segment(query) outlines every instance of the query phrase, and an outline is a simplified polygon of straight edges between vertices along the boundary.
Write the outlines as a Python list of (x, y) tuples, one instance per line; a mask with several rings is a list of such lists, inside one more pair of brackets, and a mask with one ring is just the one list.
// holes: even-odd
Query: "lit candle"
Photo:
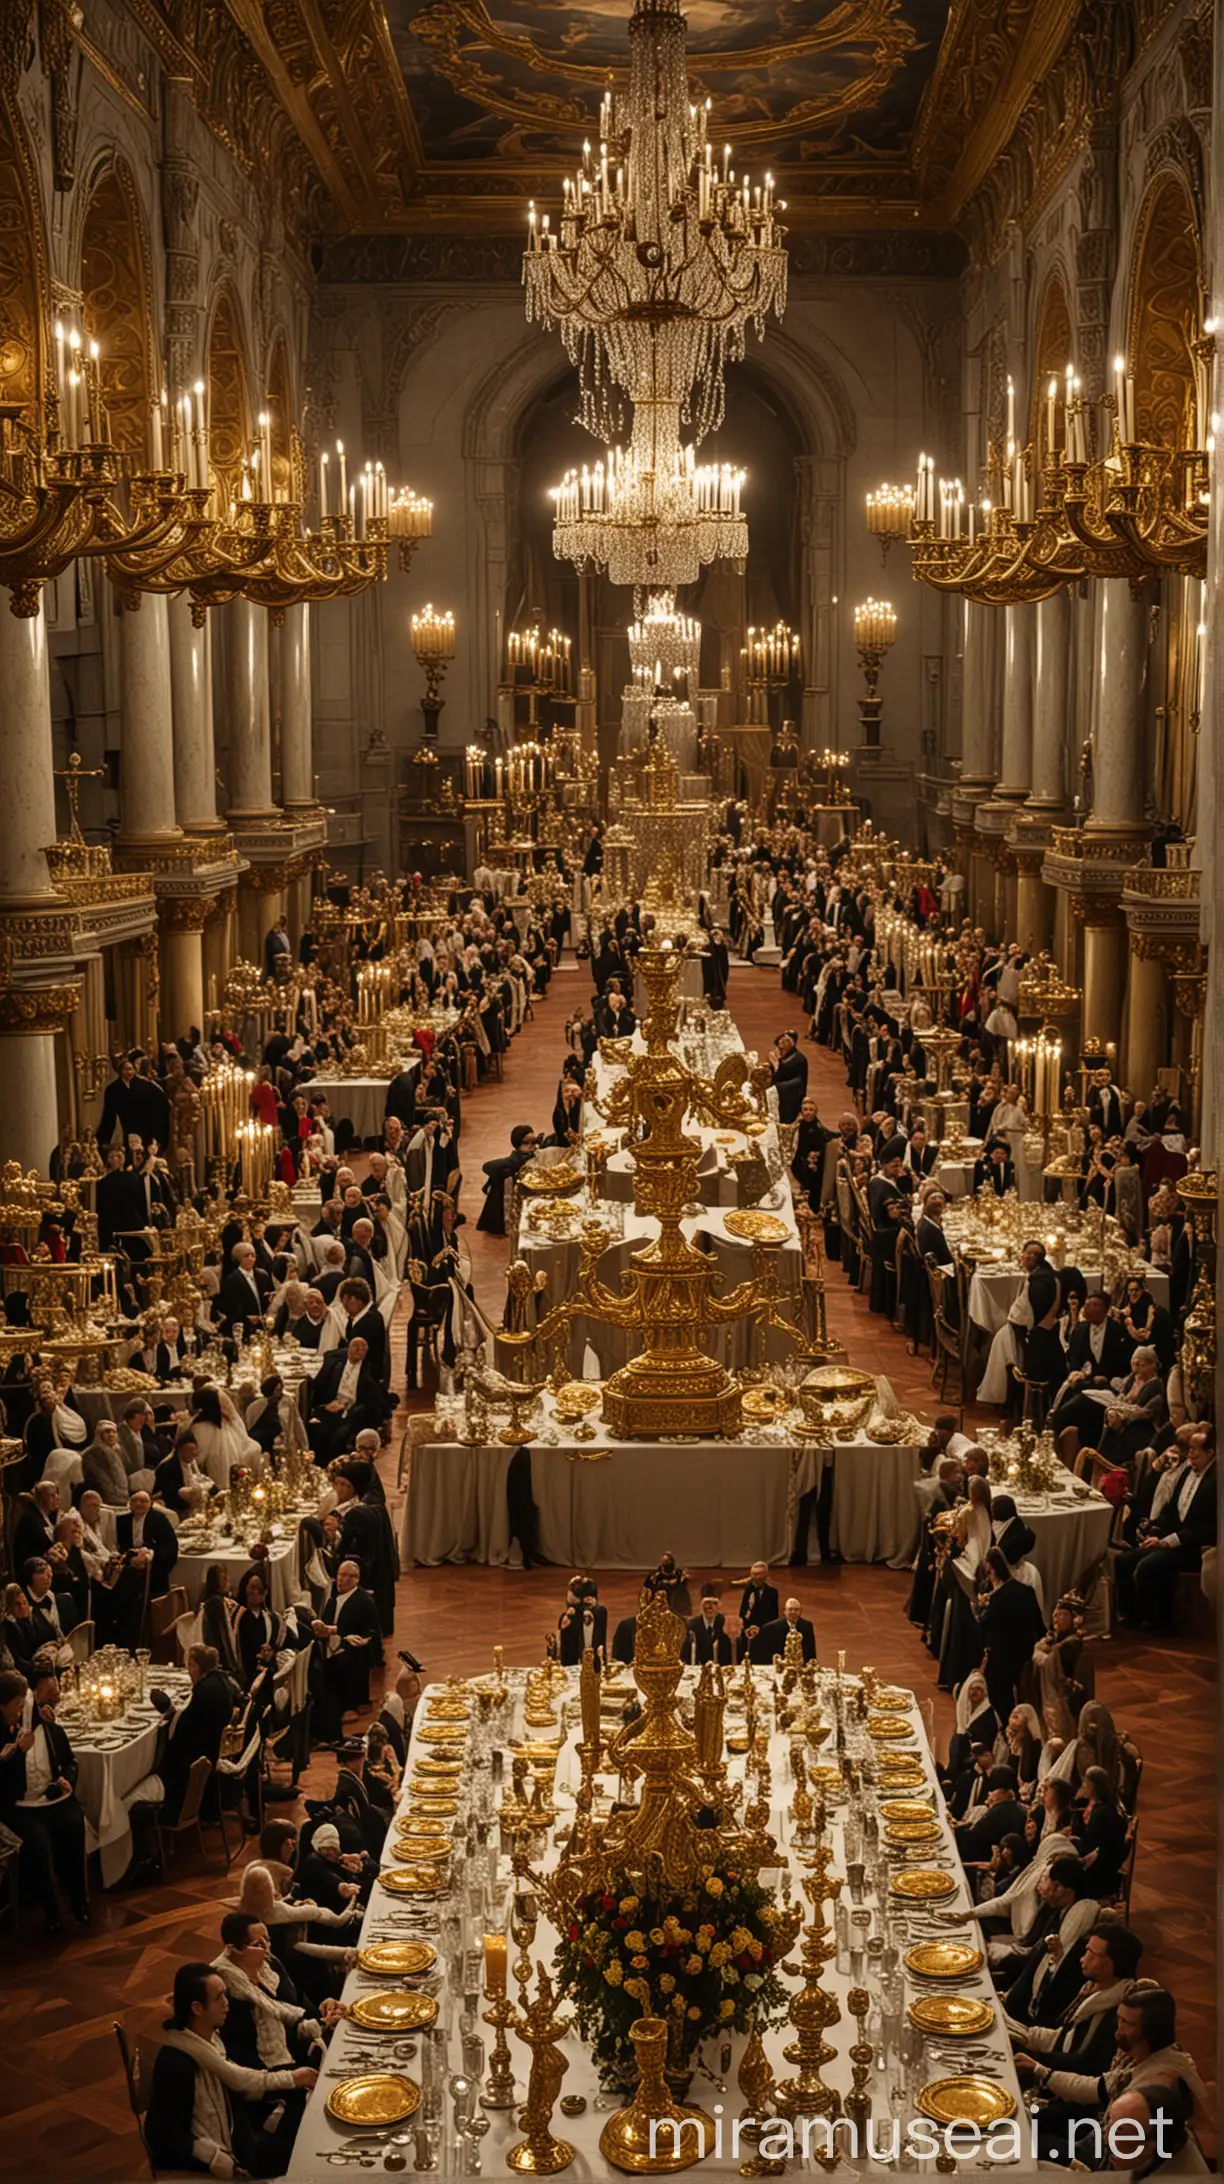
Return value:
[(336, 450), (339, 466), (339, 511), (342, 515), (348, 503), (347, 465), (343, 442), (337, 439)]

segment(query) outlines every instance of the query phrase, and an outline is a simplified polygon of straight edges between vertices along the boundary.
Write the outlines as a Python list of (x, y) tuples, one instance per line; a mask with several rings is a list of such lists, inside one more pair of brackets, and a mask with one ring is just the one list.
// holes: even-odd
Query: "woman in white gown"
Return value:
[(223, 1389), (209, 1387), (201, 1391), (192, 1423), (198, 1446), (198, 1464), (219, 1491), (228, 1492), (233, 1467), (245, 1467), (261, 1477), (267, 1468), (266, 1458), (258, 1443), (250, 1436), (231, 1398)]

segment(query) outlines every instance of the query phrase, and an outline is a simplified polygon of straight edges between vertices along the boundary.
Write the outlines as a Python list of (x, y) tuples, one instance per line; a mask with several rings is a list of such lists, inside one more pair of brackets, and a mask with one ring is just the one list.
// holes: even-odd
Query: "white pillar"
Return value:
[(3, 1117), (2, 1148), (4, 1158), (18, 1161), (24, 1170), (34, 1168), (43, 1174), (59, 1131), (59, 1107), (54, 1034), (40, 1030), (10, 1034), (0, 1038), (0, 1071), (3, 1077)]
[(286, 810), (309, 808), (315, 805), (313, 770), (311, 674), (309, 605), (287, 607), (279, 634), (279, 683), (281, 734), (281, 801)]
[(993, 778), (991, 756), (990, 689), (987, 616), (994, 610), (970, 601), (965, 601), (962, 646), (962, 739), (961, 786), (987, 786)]
[(174, 748), (167, 601), (162, 595), (144, 595), (138, 610), (122, 612), (121, 697), (121, 839), (135, 843), (179, 834), (175, 813)]
[(271, 741), (268, 674), (267, 610), (238, 597), (226, 607), (228, 632), (230, 819), (266, 818), (272, 814)]
[(1032, 775), (1033, 727), (1033, 680), (1035, 637), (1034, 609), (1030, 606), (1008, 606), (1004, 610), (1004, 664), (1001, 779), (994, 793), (998, 800), (1019, 801), (1029, 796)]
[(3, 799), (4, 824), (0, 829), (0, 899), (11, 905), (53, 893), (44, 849), (56, 840), (48, 649), (41, 590), (37, 615), (21, 619), (10, 614), (8, 590), (0, 586), (0, 793)]
[(182, 829), (195, 833), (219, 831), (221, 823), (217, 815), (212, 697), (211, 648), (208, 628), (193, 626), (191, 600), (185, 594), (168, 601), (176, 817)]
[(1086, 822), (1086, 831), (1140, 831), (1144, 828), (1145, 704), (1147, 669), (1147, 606), (1133, 598), (1126, 579), (1108, 579), (1097, 583), (1097, 710), (1093, 757), (1092, 811)]
[(164, 1037), (177, 1038), (191, 1026), (204, 1027), (205, 1001), (202, 931), (204, 914), (195, 912), (185, 918), (180, 914), (169, 918), (162, 929), (160, 947), (161, 991), (161, 1009)]
[(1066, 752), (1069, 726), (1068, 677), (1069, 664), (1070, 604), (1065, 586), (1035, 606), (1035, 644), (1033, 692), (1032, 780), (1029, 806), (1061, 811), (1066, 801)]

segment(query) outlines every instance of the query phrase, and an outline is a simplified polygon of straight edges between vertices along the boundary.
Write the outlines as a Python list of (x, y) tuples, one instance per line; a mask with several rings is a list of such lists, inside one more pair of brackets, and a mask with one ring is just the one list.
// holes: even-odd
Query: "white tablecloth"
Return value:
[[(231, 1542), (220, 1542), (216, 1547), (180, 1553), (170, 1581), (185, 1588), (192, 1609), (199, 1604), (207, 1570), (213, 1563), (228, 1567), (234, 1589), (241, 1575), (254, 1566), (249, 1549)], [(295, 1538), (273, 1541), (264, 1568), (270, 1580), (272, 1606), (283, 1614), (290, 1603), (295, 1587)]]
[[(342, 2020), (330, 2043), (325, 2074), (310, 2095), (287, 2175), (298, 2184), (336, 2174), (325, 2157), (352, 2136), (328, 2120), (325, 2103), (342, 2076), (347, 2058), (354, 2075), (363, 2067), (356, 2056), (369, 2052), (369, 2037)], [(554, 2112), (551, 2128), (574, 2147), (576, 2157), (566, 2173), (576, 2179), (614, 2179), (617, 2175), (599, 2151), (599, 2136), (605, 2121), (594, 2067), (575, 2029), (561, 2043), (569, 2064), (563, 2091), (587, 2097), (586, 2113), (574, 2119)], [(956, 1885), (954, 1893), (907, 1931), (891, 1898), (884, 1916), (888, 1931), (902, 1951), (919, 1932), (936, 1931), (980, 1941), (976, 1927), (959, 1928), (946, 1922), (970, 1905), (969, 1891), (954, 1844), (917, 1705), (910, 1712), (916, 1750), (943, 1833), (938, 1848)], [(769, 1756), (775, 1792), (767, 1827), (778, 1843), (778, 1866), (768, 1876), (776, 1886), (782, 1866), (790, 1866), (798, 1882), (800, 1852), (788, 1806), (790, 1781), (786, 1738), (776, 1733), (770, 1736)], [(831, 1961), (822, 1973), (822, 1986), (838, 1998), (841, 2015), (830, 2036), (836, 2055), (824, 2069), (826, 2081), (844, 2095), (851, 2087), (850, 2047), (855, 2029), (846, 2004), (852, 1977)], [(490, 2128), (482, 2149), (482, 2170), (489, 2176), (507, 2175), (506, 2150), (522, 2138), (517, 2105), (508, 2111), (487, 2111)], [(993, 2025), (980, 2039), (991, 2074), (1005, 2086), (1019, 2109), (1019, 2092), (1000, 2008)], [(391, 1897), (375, 1886), (362, 1924), (362, 1942), (402, 1937), (406, 1929)], [(564, 1824), (571, 1818), (580, 1775), (575, 1746), (580, 1730), (574, 1726), (559, 1758), (554, 1799)], [(729, 2120), (723, 2145), (700, 2164), (699, 2172), (734, 2177), (746, 2149), (732, 2150)], [(781, 2050), (794, 2033), (785, 2021), (763, 2035), (776, 2077), (789, 2074)], [(884, 2079), (870, 2079), (878, 2143), (887, 2151), (890, 2135)], [(828, 1832), (834, 1850), (833, 1873), (846, 1877), (842, 1802), (830, 1812)], [(450, 2011), (443, 1991), (440, 2022), (449, 2026), (447, 2072), (460, 2069), (458, 2011)], [(558, 1937), (542, 1917), (531, 1949), (534, 1960), (550, 1966)], [(513, 1712), (505, 1727), (504, 1740), (526, 1733), (521, 1726), (522, 1673), (510, 1672)], [(530, 2058), (525, 2046), (511, 2035), (511, 2056), (520, 2101), (524, 2093)], [(957, 1992), (994, 1999), (986, 1967), (957, 1987)], [(712, 2116), (718, 2095), (707, 2079), (697, 2078), (690, 2098)], [(352, 2002), (370, 1986), (356, 1970), (347, 1978), (342, 1999)], [(928, 2049), (919, 2073), (919, 2083), (948, 2073)], [(893, 2177), (896, 2167), (865, 2161), (857, 2173)], [(734, 2039), (729, 2085), (734, 2087), (744, 2043), (741, 2035)], [(733, 1756), (727, 1765), (731, 1782), (743, 1781), (745, 1762)], [(740, 2113), (741, 2100), (733, 2093), (720, 2104), (728, 2119)], [(469, 1785), (462, 1780), (456, 1833), (463, 1824)], [(773, 1678), (758, 1670), (756, 1677), (762, 1703)], [(576, 1715), (577, 1672), (570, 1671), (570, 1711)], [(393, 1863), (394, 1829), (383, 1852), (383, 1864)], [(600, 1789), (614, 1794), (615, 1775), (600, 1776)], [(422, 1933), (437, 1940), (438, 1924), (427, 1917)], [(916, 1988), (906, 1975), (904, 2005), (916, 1999)], [(544, 1857), (545, 1866), (555, 1865), (557, 1853), (550, 1843)], [(508, 1879), (510, 1862), (503, 1854), (498, 1873)], [(809, 2159), (793, 2165), (807, 2173), (817, 2173)], [(408, 2063), (408, 2075), (419, 2083), (419, 2064)], [(788, 1985), (799, 1985), (801, 1976), (782, 1973)], [(866, 1977), (876, 1997), (879, 1988), (870, 1969)], [(759, 1718), (768, 1722), (771, 1709), (764, 1703)], [(869, 1889), (863, 1897), (865, 1908), (875, 1905)], [(449, 2132), (451, 2102), (447, 2098), (445, 2129)], [(627, 1697), (633, 1687), (626, 1679), (621, 1686)], [(374, 2147), (374, 2160), (380, 2165), (381, 2146)], [(406, 1806), (413, 1793), (406, 1787), (402, 1801)], [(685, 1672), (690, 1691), (694, 1672)], [(557, 1996), (565, 2015), (565, 1995)]]
[[(125, 1741), (114, 1750), (91, 1750), (71, 1708), (59, 1714), (78, 1762), (77, 1795), (85, 1815), (88, 1849), (98, 1849), (103, 1887), (113, 1887), (122, 1877), (131, 1859), (131, 1829), (124, 1799), (153, 1769), (162, 1716), (148, 1704), (143, 1711), (129, 1713), (113, 1726), (125, 1731)], [(147, 1687), (166, 1690), (177, 1712), (187, 1703), (191, 1686), (185, 1670), (151, 1665), (147, 1675)]]
[(1047, 1623), (1059, 1596), (1073, 1587), (1091, 1563), (1101, 1555), (1108, 1543), (1113, 1517), (1111, 1505), (1094, 1490), (1087, 1498), (1077, 1498), (1072, 1494), (1047, 1497), (1014, 1496), (1019, 1514), (1033, 1530), (1036, 1542), (1031, 1558), (1041, 1574)]
[[(1005, 1324), (1011, 1305), (1025, 1283), (1026, 1276), (1013, 1265), (980, 1266), (974, 1274), (969, 1288), (969, 1313), (972, 1320), (992, 1335)], [(1167, 1307), (1169, 1298), (1168, 1274), (1152, 1266), (1146, 1269), (1148, 1288), (1156, 1304)], [(1096, 1293), (1102, 1285), (1099, 1270), (1084, 1271), (1088, 1293)]]
[[(818, 1485), (827, 1455), (835, 1461), (830, 1543), (849, 1561), (891, 1559), (908, 1548), (914, 1529), (911, 1483), (919, 1468), (917, 1447), (846, 1443), (830, 1453), (802, 1443), (611, 1443), (600, 1425), (596, 1443), (531, 1446), (532, 1493), (539, 1516), (540, 1549), (546, 1561), (570, 1568), (650, 1569), (669, 1545), (687, 1565), (745, 1569), (757, 1557), (783, 1565), (791, 1554), (798, 1499)], [(411, 1453), (401, 1531), (404, 1563), (507, 1562), (510, 1546), (505, 1483), (513, 1451), (498, 1444), (476, 1447), (434, 1442)]]
[(332, 1126), (344, 1119), (351, 1121), (355, 1135), (360, 1139), (381, 1137), (389, 1083), (384, 1078), (317, 1078), (310, 1081), (306, 1090), (326, 1096)]

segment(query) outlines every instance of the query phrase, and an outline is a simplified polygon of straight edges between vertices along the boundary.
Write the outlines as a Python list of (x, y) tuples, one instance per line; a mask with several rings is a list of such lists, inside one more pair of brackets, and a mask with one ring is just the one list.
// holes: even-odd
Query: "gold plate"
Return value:
[(414, 1894), (437, 1894), (439, 1883), (437, 1874), (421, 1865), (404, 1868), (390, 1868), (382, 1870), (378, 1876), (380, 1883), (389, 1893), (405, 1895)]
[(938, 2079), (924, 2087), (917, 2097), (917, 2106), (924, 2115), (939, 2123), (971, 2122), (983, 2129), (1014, 2115), (1016, 2104), (1014, 2098), (1002, 2084), (979, 2074), (967, 2073)]
[(441, 1721), (427, 1721), (414, 1729), (414, 1738), (429, 1743), (456, 1746), (461, 1746), (465, 1732), (464, 1726)]
[(336, 2121), (350, 2127), (373, 2129), (388, 2127), (404, 2120), (415, 2112), (421, 2101), (420, 2087), (399, 2073), (371, 2073), (344, 2080), (329, 2094), (326, 2104), (327, 2113)]
[(927, 1779), (921, 1764), (914, 1755), (905, 1755), (906, 1764), (884, 1764), (902, 1757), (884, 1752), (876, 1756), (882, 1790), (889, 1795), (895, 1790), (927, 1789)]
[(462, 1771), (462, 1760), (418, 1754), (414, 1763), (416, 1772), (423, 1775), (446, 1777), (458, 1777)]
[(906, 1968), (927, 1979), (951, 1979), (968, 1977), (979, 1969), (983, 1962), (983, 1954), (969, 1942), (929, 1940), (918, 1943), (908, 1950), (904, 1959)]
[(956, 1893), (957, 1882), (952, 1875), (936, 1869), (913, 1868), (904, 1870), (895, 1875), (891, 1883), (890, 1894), (897, 1897), (918, 1900), (932, 1900), (945, 1898)]
[(925, 1798), (888, 1798), (880, 1807), (880, 1813), (886, 1822), (893, 1823), (911, 1821), (930, 1821), (933, 1817), (932, 1806)]
[(432, 1944), (422, 1941), (383, 1940), (359, 1948), (357, 1957), (358, 1967), (368, 1973), (386, 1976), (412, 1977), (427, 1971), (437, 1962), (437, 1950)]
[(385, 1990), (361, 1997), (349, 2007), (350, 2020), (366, 2029), (398, 2033), (414, 2030), (432, 2024), (437, 2016), (438, 2004), (432, 1995), (405, 1990)]
[[(447, 1842), (451, 1840), (451, 1831), (443, 1819), (434, 1817), (433, 1813), (418, 1806), (400, 1816), (395, 1823), (399, 1835), (428, 1837)], [(448, 1801), (438, 1800), (439, 1804)]]
[(927, 1842), (941, 1835), (940, 1824), (928, 1813), (923, 1819), (915, 1818), (887, 1824), (885, 1832), (885, 1841), (890, 1844), (900, 1845)]
[(764, 1243), (782, 1243), (791, 1235), (788, 1224), (777, 1215), (757, 1207), (730, 1211), (724, 1215), (724, 1228), (729, 1235), (740, 1239)]
[(411, 1810), (405, 1817), (419, 1817), (431, 1820), (450, 1818), (457, 1814), (458, 1804), (453, 1798), (422, 1792), (416, 1794)]
[(431, 1724), (442, 1723), (449, 1725), (466, 1723), (471, 1720), (472, 1707), (465, 1700), (435, 1703), (431, 1704), (426, 1720)]
[(872, 1706), (878, 1710), (906, 1711), (912, 1703), (912, 1694), (902, 1689), (890, 1688), (876, 1691), (871, 1702)]
[(423, 1867), (435, 1868), (445, 1863), (451, 1855), (450, 1844), (438, 1845), (415, 1837), (410, 1839), (400, 1839), (391, 1846), (391, 1856), (402, 1864), (414, 1864)]
[(880, 1715), (869, 1715), (866, 1727), (868, 1734), (873, 1740), (882, 1741), (906, 1739), (912, 1736), (913, 1732), (909, 1722), (899, 1719), (894, 1715), (885, 1713)]
[(966, 2037), (983, 2033), (993, 2025), (995, 2018), (994, 2005), (987, 1999), (961, 1995), (937, 1994), (919, 1996), (910, 2006), (908, 2013), (910, 2023), (919, 2031), (955, 2037)]

